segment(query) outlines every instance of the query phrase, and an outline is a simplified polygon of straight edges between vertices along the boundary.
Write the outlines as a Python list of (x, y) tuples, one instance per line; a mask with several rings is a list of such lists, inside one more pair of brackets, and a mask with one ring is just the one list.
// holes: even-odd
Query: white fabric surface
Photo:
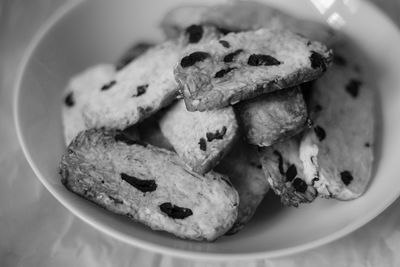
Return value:
[[(396, 201), (393, 205), (366, 226), (346, 237), (332, 243), (316, 249), (289, 257), (279, 259), (238, 262), (191, 261), (157, 254), (127, 245), (92, 228), (74, 216), (51, 196), (36, 178), (25, 159), (17, 141), (12, 114), (12, 104), (13, 86), (17, 67), (23, 52), (34, 33), (47, 17), (65, 1), (59, 0), (2, 0), (0, 6), (0, 171), (0, 267), (30, 266), (50, 267), (57, 266), (139, 266), (143, 267), (150, 266), (285, 266), (400, 266), (400, 212), (400, 200)], [(398, 0), (376, 0), (377, 4), (383, 7), (398, 24), (400, 20), (399, 8), (400, 4)]]

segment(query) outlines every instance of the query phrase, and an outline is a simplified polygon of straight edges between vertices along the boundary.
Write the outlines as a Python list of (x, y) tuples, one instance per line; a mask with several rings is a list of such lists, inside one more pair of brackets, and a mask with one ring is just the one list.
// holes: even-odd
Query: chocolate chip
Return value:
[(228, 68), (226, 69), (221, 69), (220, 71), (216, 72), (214, 78), (221, 78), (227, 74), (228, 73), (237, 68)]
[(268, 66), (279, 65), (282, 63), (273, 57), (268, 55), (258, 54), (252, 54), (248, 59), (248, 65), (253, 66)]
[(316, 184), (314, 183), (320, 180), (318, 179), (320, 178), (315, 177), (317, 178), (313, 178), (312, 181), (312, 185)]
[(211, 56), (209, 54), (205, 52), (200, 52), (200, 51), (198, 52), (194, 52), (189, 55), (184, 57), (181, 61), (180, 64), (182, 67), (183, 68), (189, 67), (197, 63), (198, 62), (202, 61)]
[(226, 55), (223, 59), (223, 60), (225, 63), (229, 63), (233, 61), (236, 56), (242, 52), (244, 51), (241, 49), (239, 49), (235, 51)]
[(230, 48), (230, 46), (229, 42), (228, 42), (225, 40), (219, 40), (219, 43), (226, 48)]
[(123, 204), (123, 201), (121, 199), (115, 198), (111, 196), (107, 196), (112, 200), (114, 200), (112, 201), (116, 204)]
[(75, 103), (73, 95), (73, 92), (71, 92), (65, 97), (64, 101), (66, 105), (66, 106), (70, 107), (74, 106)]
[(346, 66), (347, 64), (347, 63), (346, 59), (342, 56), (336, 53), (335, 52), (333, 59), (334, 64), (341, 66)]
[(117, 62), (115, 67), (117, 71), (121, 70), (139, 56), (146, 52), (149, 48), (153, 46), (153, 44), (143, 42), (139, 42), (127, 50)]
[(188, 37), (189, 43), (198, 43), (201, 39), (203, 35), (203, 27), (200, 25), (192, 25), (188, 27), (187, 27), (185, 31), (185, 34), (189, 36)]
[(356, 79), (351, 79), (348, 83), (345, 88), (348, 93), (354, 98), (356, 98), (358, 96), (360, 85), (361, 87), (362, 82)]
[(143, 84), (145, 85), (141, 85), (137, 87), (137, 95), (133, 95), (137, 97), (144, 94), (149, 86), (149, 84)]
[(206, 141), (205, 138), (200, 138), (199, 142), (198, 142), (200, 149), (200, 150), (205, 151), (206, 151), (207, 147)]
[(326, 137), (326, 133), (324, 129), (321, 127), (317, 125), (314, 127), (314, 131), (316, 135), (319, 140), (319, 141), (323, 141)]
[(219, 140), (223, 139), (223, 138), (226, 133), (227, 129), (224, 125), (221, 130), (222, 131), (217, 130), (215, 133), (211, 133), (211, 132), (206, 133), (207, 141), (210, 142), (217, 139)]
[(169, 202), (167, 202), (160, 205), (159, 206), (161, 211), (167, 215), (168, 216), (174, 219), (184, 219), (192, 215), (193, 213), (190, 208), (185, 208), (174, 205), (173, 205)]
[(280, 152), (276, 150), (273, 152), (278, 158), (278, 164), (279, 172), (282, 174), (280, 175), (285, 175), (285, 173), (283, 167), (283, 158)]
[(291, 182), (297, 175), (297, 170), (295, 165), (293, 164), (291, 165), (290, 165), (286, 172), (286, 177), (287, 181)]
[(370, 147), (370, 143), (368, 142), (367, 142), (363, 145), (368, 148)]
[(122, 142), (128, 145), (135, 145), (133, 144), (140, 145), (146, 147), (147, 147), (147, 143), (143, 142), (139, 140), (136, 140), (132, 138), (127, 134), (123, 131), (120, 131), (114, 136), (114, 140), (117, 142)]
[(301, 193), (305, 193), (308, 187), (305, 181), (303, 181), (300, 177), (299, 179), (298, 177), (293, 180), (292, 184), (296, 191), (300, 192)]
[(101, 87), (101, 91), (104, 91), (109, 89), (116, 84), (116, 81), (114, 80), (106, 84)]
[(125, 173), (121, 173), (120, 175), (122, 180), (126, 181), (128, 183), (140, 191), (144, 193), (148, 192), (152, 192), (156, 190), (157, 186), (155, 180), (143, 180), (133, 176), (131, 176)]
[(347, 186), (352, 182), (353, 178), (353, 177), (349, 171), (344, 171), (340, 173), (341, 179), (346, 186)]
[(309, 58), (311, 62), (311, 66), (313, 69), (320, 68), (324, 71), (326, 71), (327, 67), (324, 57), (320, 54), (314, 51), (311, 51), (311, 54)]

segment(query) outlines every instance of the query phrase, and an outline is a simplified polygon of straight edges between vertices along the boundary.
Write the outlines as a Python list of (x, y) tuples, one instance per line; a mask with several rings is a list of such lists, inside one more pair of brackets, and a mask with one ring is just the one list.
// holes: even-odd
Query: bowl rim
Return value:
[[(87, 217), (85, 213), (81, 211), (53, 189), (52, 185), (43, 177), (39, 169), (35, 164), (33, 158), (26, 145), (22, 131), (20, 121), (19, 102), (22, 82), (30, 59), (42, 40), (55, 24), (57, 24), (62, 18), (86, 1), (84, 0), (75, 0), (73, 1), (68, 1), (55, 10), (34, 35), (25, 51), (16, 73), (13, 90), (13, 118), (18, 140), (24, 155), (35, 175), (43, 185), (62, 205), (76, 216), (99, 231), (117, 239), (129, 245), (153, 252), (180, 258), (199, 260), (248, 260), (277, 258), (289, 256), (310, 250), (335, 241), (351, 233), (365, 225), (377, 216), (392, 204), (400, 195), (400, 190), (396, 195), (388, 197), (385, 201), (382, 201), (383, 205), (378, 206), (341, 229), (326, 236), (301, 245), (297, 245), (283, 249), (262, 252), (240, 253), (233, 254), (227, 253), (211, 253), (196, 251), (181, 250), (181, 249), (169, 247), (146, 241), (130, 236), (126, 236), (111, 227), (100, 224)], [(373, 4), (366, 1), (357, 1), (360, 6), (367, 9), (388, 26), (397, 30), (398, 37), (400, 33), (398, 28), (388, 16)]]

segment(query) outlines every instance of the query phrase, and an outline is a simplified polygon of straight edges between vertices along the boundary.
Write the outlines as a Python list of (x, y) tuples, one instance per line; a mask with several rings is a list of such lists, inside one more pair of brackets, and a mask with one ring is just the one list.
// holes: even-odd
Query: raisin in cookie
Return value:
[(267, 94), (261, 96), (250, 100), (239, 103), (236, 109), (240, 123), (241, 124), (245, 135), (249, 143), (260, 146), (269, 146), (279, 141), (282, 141), (291, 137), (302, 131), (306, 127), (308, 119), (308, 114), (306, 105), (301, 91), (299, 87), (295, 87), (281, 90)]
[(311, 202), (317, 197), (317, 191), (313, 186), (315, 174), (318, 172), (316, 166), (304, 166), (300, 158), (300, 143), (299, 136), (295, 136), (283, 142), (275, 144), (269, 147), (263, 147), (258, 150), (263, 170), (270, 185), (274, 192), (279, 195), (283, 204), (287, 206), (293, 206), (297, 207), (300, 203), (306, 203)]
[(214, 167), (232, 146), (238, 132), (238, 126), (232, 106), (217, 110), (201, 112), (188, 112), (183, 101), (179, 101), (167, 111), (160, 121), (160, 128), (163, 134), (173, 146), (175, 150), (185, 163), (194, 171), (199, 173), (203, 173), (207, 172)]
[[(375, 114), (375, 92), (370, 84), (360, 72), (359, 66), (353, 63), (354, 54), (350, 52), (347, 48), (339, 47), (338, 54), (345, 55), (346, 60), (337, 60), (329, 72), (321, 78), (315, 81), (310, 95), (310, 109), (314, 124), (312, 128), (304, 134), (301, 145), (301, 155), (305, 166), (315, 166), (319, 168), (319, 177), (314, 186), (321, 196), (347, 200), (356, 198), (364, 193), (371, 179), (371, 172), (373, 157)], [(311, 146), (315, 147), (311, 153), (303, 149)]]
[(235, 223), (227, 234), (234, 234), (243, 228), (250, 220), (269, 189), (269, 186), (262, 169), (256, 147), (248, 144), (243, 139), (239, 139), (234, 145), (232, 149), (215, 169), (215, 170), (230, 177), (232, 183), (239, 195), (238, 217)]
[[(281, 89), (294, 86), (318, 78), (328, 67), (332, 59), (332, 51), (321, 43), (312, 41), (286, 30), (265, 28), (260, 30), (227, 34), (221, 39), (195, 45), (195, 46), (182, 56), (174, 71), (176, 78), (182, 86), (182, 93), (188, 110), (192, 111), (197, 110), (201, 111), (223, 107), (237, 102)], [(230, 44), (228, 49), (221, 41), (225, 41)]]
[(241, 31), (255, 30), (266, 27), (273, 28), (285, 28), (297, 33), (304, 35), (308, 38), (330, 44), (337, 39), (337, 32), (325, 25), (315, 22), (298, 19), (272, 7), (257, 2), (247, 1), (235, 1), (229, 3), (207, 7), (198, 5), (182, 6), (174, 9), (167, 13), (163, 19), (161, 25), (167, 37), (173, 38), (179, 35), (181, 31), (190, 25), (195, 24), (200, 24), (215, 25), (226, 33), (232, 31), (236, 32)]
[(62, 159), (60, 169), (63, 184), (71, 191), (94, 202), (112, 212), (127, 216), (135, 221), (143, 223), (155, 230), (163, 230), (184, 238), (196, 240), (213, 240), (224, 234), (233, 224), (237, 216), (238, 194), (229, 182), (227, 177), (213, 172), (201, 176), (184, 168), (175, 153), (126, 138), (121, 132), (92, 129), (81, 133), (72, 141)]
[(65, 143), (68, 145), (75, 136), (81, 131), (82, 131), (88, 128), (82, 115), (82, 110), (87, 100), (91, 98), (93, 94), (96, 94), (98, 89), (106, 83), (114, 78), (115, 74), (114, 66), (105, 64), (100, 64), (87, 69), (81, 73), (71, 78), (64, 92), (64, 102), (62, 106), (62, 114)]

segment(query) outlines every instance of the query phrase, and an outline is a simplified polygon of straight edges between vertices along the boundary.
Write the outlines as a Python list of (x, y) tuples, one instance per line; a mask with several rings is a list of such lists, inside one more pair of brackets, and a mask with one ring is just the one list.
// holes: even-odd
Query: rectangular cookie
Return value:
[(293, 86), (318, 78), (328, 67), (332, 59), (332, 51), (322, 44), (318, 42), (311, 41), (289, 31), (278, 29), (263, 28), (259, 30), (235, 33), (230, 33), (220, 39), (196, 45), (181, 57), (174, 71), (176, 78), (182, 86), (182, 92), (188, 111), (201, 111), (219, 108), (267, 93)]
[(293, 136), (305, 129), (308, 121), (308, 114), (306, 104), (304, 100), (303, 95), (299, 87), (293, 87), (266, 94), (256, 98), (241, 102), (235, 108), (240, 124), (248, 142), (258, 146), (269, 146), (277, 142), (280, 142)]
[(82, 111), (87, 128), (95, 128), (104, 127), (122, 129), (135, 124), (143, 120), (174, 101), (178, 95), (179, 86), (174, 77), (173, 70), (178, 60), (181, 53), (195, 44), (217, 38), (220, 34), (214, 27), (200, 26), (198, 27), (192, 27), (183, 33), (179, 39), (167, 41), (163, 43), (147, 49), (143, 54), (137, 57), (118, 71), (113, 79), (111, 79), (95, 90), (91, 97), (87, 99)]
[[(311, 93), (309, 102), (311, 114), (314, 123), (313, 127), (304, 134), (301, 143), (301, 156), (305, 166), (316, 166), (319, 170), (319, 176), (314, 185), (321, 197), (332, 197), (342, 200), (354, 199), (362, 195), (366, 190), (372, 178), (374, 135), (376, 116), (376, 93), (370, 84), (360, 71), (361, 64), (356, 63), (356, 54), (348, 46), (339, 46), (335, 49), (341, 56), (342, 60), (336, 60), (330, 71), (314, 83)], [(305, 148), (311, 146), (316, 147), (310, 154)]]
[(238, 132), (238, 127), (234, 111), (232, 107), (228, 107), (217, 110), (201, 112), (188, 112), (183, 101), (179, 101), (169, 109), (159, 121), (161, 131), (172, 145), (177, 153), (186, 164), (194, 171), (200, 173), (206, 173), (214, 167), (228, 151), (232, 147), (233, 143), (237, 136)]
[(112, 212), (126, 216), (133, 220), (144, 224), (155, 230), (166, 231), (182, 238), (197, 240), (214, 240), (230, 229), (237, 217), (238, 195), (226, 176), (213, 172), (202, 176), (192, 172), (184, 167), (175, 153), (127, 138), (121, 131), (115, 131), (91, 129), (81, 133), (72, 141), (62, 159), (60, 166), (60, 171), (62, 182), (67, 189), (103, 207)]
[(264, 175), (256, 147), (248, 144), (241, 138), (234, 144), (234, 145), (231, 151), (223, 158), (221, 162), (214, 170), (220, 173), (227, 175), (230, 179), (235, 189), (238, 191), (239, 197), (238, 216), (236, 221), (227, 234), (234, 234), (242, 229), (251, 219), (255, 213), (259, 205), (264, 198), (269, 189), (269, 185), (265, 175)]

